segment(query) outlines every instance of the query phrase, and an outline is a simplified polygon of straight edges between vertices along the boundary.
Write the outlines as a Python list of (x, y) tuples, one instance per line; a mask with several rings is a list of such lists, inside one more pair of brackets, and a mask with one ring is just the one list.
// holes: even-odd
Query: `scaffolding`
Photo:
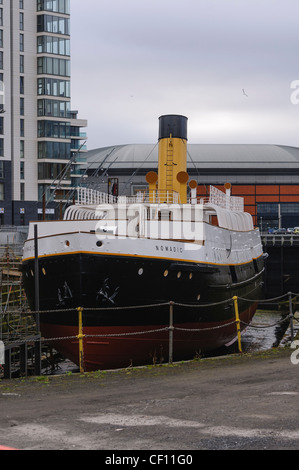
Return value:
[(0, 340), (6, 343), (13, 341), (22, 339), (36, 333), (35, 321), (32, 315), (29, 314), (29, 309), (22, 281), (21, 265), (23, 244), (14, 244), (8, 243), (6, 244), (0, 244)]

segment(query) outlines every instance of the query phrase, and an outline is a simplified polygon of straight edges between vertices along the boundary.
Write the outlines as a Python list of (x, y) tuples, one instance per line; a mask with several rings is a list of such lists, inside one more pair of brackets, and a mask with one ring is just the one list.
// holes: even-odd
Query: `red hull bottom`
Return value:
[[(84, 351), (84, 368), (85, 372), (103, 369), (125, 368), (131, 366), (146, 365), (167, 362), (169, 358), (169, 330), (150, 332), (166, 327), (159, 325), (133, 326), (85, 327), (83, 332), (85, 336), (83, 341)], [(232, 319), (224, 323), (186, 324), (174, 325), (175, 329), (173, 333), (173, 361), (192, 359), (204, 351), (214, 350), (237, 339), (236, 323)], [(65, 357), (79, 366), (79, 342), (77, 338), (69, 338), (78, 336), (78, 327), (46, 324), (41, 324), (41, 332), (45, 339), (52, 339), (48, 342)], [(240, 314), (241, 321), (249, 324), (256, 310), (256, 305), (252, 305), (249, 309)], [(134, 333), (146, 331), (146, 333), (140, 334)]]

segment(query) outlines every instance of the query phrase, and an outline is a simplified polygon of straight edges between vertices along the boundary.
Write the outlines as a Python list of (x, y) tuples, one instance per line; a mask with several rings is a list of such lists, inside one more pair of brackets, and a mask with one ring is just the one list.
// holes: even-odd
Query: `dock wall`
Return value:
[(262, 236), (264, 252), (268, 254), (265, 265), (264, 291), (267, 298), (272, 298), (290, 292), (299, 293), (299, 235), (267, 235)]

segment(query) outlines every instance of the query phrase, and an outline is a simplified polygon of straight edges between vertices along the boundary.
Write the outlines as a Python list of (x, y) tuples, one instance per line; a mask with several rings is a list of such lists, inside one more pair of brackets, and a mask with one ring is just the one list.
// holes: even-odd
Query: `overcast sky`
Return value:
[[(299, 0), (83, 0), (71, 0), (72, 82), (72, 109), (79, 109), (79, 117), (88, 119), (88, 149), (111, 145), (134, 143), (156, 143), (158, 135), (158, 117), (164, 114), (182, 114), (188, 117), (188, 131), (189, 143), (261, 143), (299, 146), (299, 84)], [(290, 84), (297, 80), (296, 88), (292, 89)]]

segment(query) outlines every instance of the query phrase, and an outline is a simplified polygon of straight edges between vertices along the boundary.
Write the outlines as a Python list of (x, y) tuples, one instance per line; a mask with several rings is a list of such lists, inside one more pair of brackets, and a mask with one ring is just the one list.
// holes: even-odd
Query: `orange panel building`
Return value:
[[(191, 180), (195, 179), (198, 183), (198, 196), (206, 196), (209, 192), (209, 184), (224, 190), (224, 184), (228, 182), (232, 184), (232, 195), (244, 197), (245, 209), (254, 216), (254, 223), (264, 231), (276, 227), (292, 227), (299, 226), (299, 148), (279, 145), (225, 144), (188, 144), (187, 148), (188, 164), (187, 170)], [(133, 195), (139, 190), (148, 189), (145, 177), (148, 171), (157, 171), (158, 161), (158, 144), (129, 144), (108, 147), (92, 150), (87, 153), (88, 166), (86, 183), (92, 187), (106, 192), (109, 177), (117, 180), (119, 195)]]

